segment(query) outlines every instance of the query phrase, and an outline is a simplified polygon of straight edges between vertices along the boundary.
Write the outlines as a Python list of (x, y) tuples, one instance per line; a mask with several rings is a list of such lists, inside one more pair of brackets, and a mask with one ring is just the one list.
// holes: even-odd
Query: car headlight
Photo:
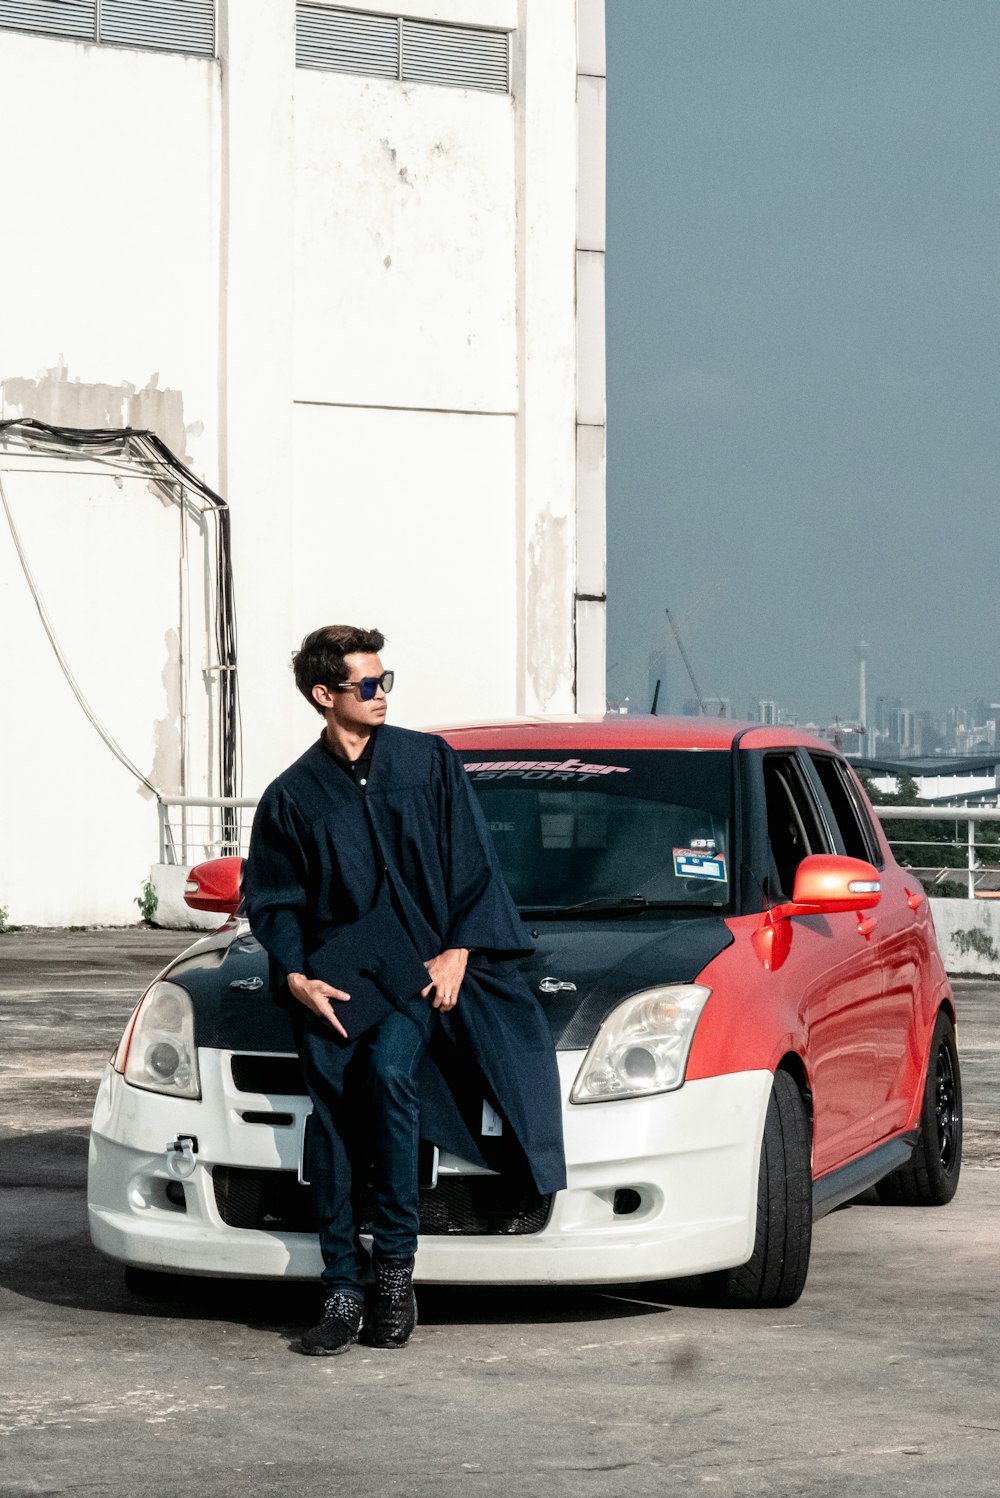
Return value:
[(571, 1103), (585, 1103), (643, 1096), (674, 1090), (683, 1084), (688, 1057), (696, 1026), (712, 990), (700, 985), (671, 985), (643, 991), (622, 1003), (603, 1022), (581, 1066), (570, 1095)]
[(123, 1073), (126, 1081), (135, 1087), (190, 1098), (201, 1097), (194, 1029), (194, 1012), (191, 997), (183, 987), (164, 981), (157, 981), (152, 984), (141, 1001), (131, 1027)]

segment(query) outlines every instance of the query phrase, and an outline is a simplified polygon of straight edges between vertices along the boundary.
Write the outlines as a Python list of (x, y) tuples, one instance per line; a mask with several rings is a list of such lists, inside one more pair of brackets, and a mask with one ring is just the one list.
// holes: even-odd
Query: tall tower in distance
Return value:
[(867, 728), (866, 662), (870, 647), (867, 641), (863, 638), (854, 646), (859, 665), (859, 724), (860, 729), (863, 735)]

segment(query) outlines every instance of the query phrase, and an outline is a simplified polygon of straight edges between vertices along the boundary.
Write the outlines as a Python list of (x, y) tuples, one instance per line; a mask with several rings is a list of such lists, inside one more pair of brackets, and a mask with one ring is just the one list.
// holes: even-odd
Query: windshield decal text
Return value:
[(467, 762), (464, 768), (478, 780), (501, 778), (514, 778), (530, 780), (581, 780), (593, 777), (629, 773), (629, 767), (596, 763), (585, 763), (575, 757), (561, 761), (517, 761), (513, 760), (497, 761)]

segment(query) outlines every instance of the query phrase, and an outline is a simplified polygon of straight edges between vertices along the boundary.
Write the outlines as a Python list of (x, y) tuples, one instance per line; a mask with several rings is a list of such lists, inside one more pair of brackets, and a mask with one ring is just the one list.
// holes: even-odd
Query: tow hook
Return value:
[(198, 1142), (197, 1137), (179, 1134), (174, 1140), (168, 1141), (165, 1147), (167, 1171), (174, 1178), (180, 1180), (189, 1178), (195, 1171)]

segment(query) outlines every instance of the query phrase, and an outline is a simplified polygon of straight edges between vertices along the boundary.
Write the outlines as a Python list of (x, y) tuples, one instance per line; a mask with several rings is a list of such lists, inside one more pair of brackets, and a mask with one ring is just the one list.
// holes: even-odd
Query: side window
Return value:
[(882, 858), (876, 835), (865, 810), (857, 796), (849, 773), (844, 765), (832, 757), (811, 753), (810, 759), (827, 799), (846, 854), (881, 866)]
[(765, 756), (763, 767), (768, 830), (773, 865), (768, 882), (777, 886), (767, 892), (776, 899), (790, 899), (793, 893), (795, 874), (801, 860), (808, 855), (831, 851), (812, 796), (801, 769), (793, 756)]

